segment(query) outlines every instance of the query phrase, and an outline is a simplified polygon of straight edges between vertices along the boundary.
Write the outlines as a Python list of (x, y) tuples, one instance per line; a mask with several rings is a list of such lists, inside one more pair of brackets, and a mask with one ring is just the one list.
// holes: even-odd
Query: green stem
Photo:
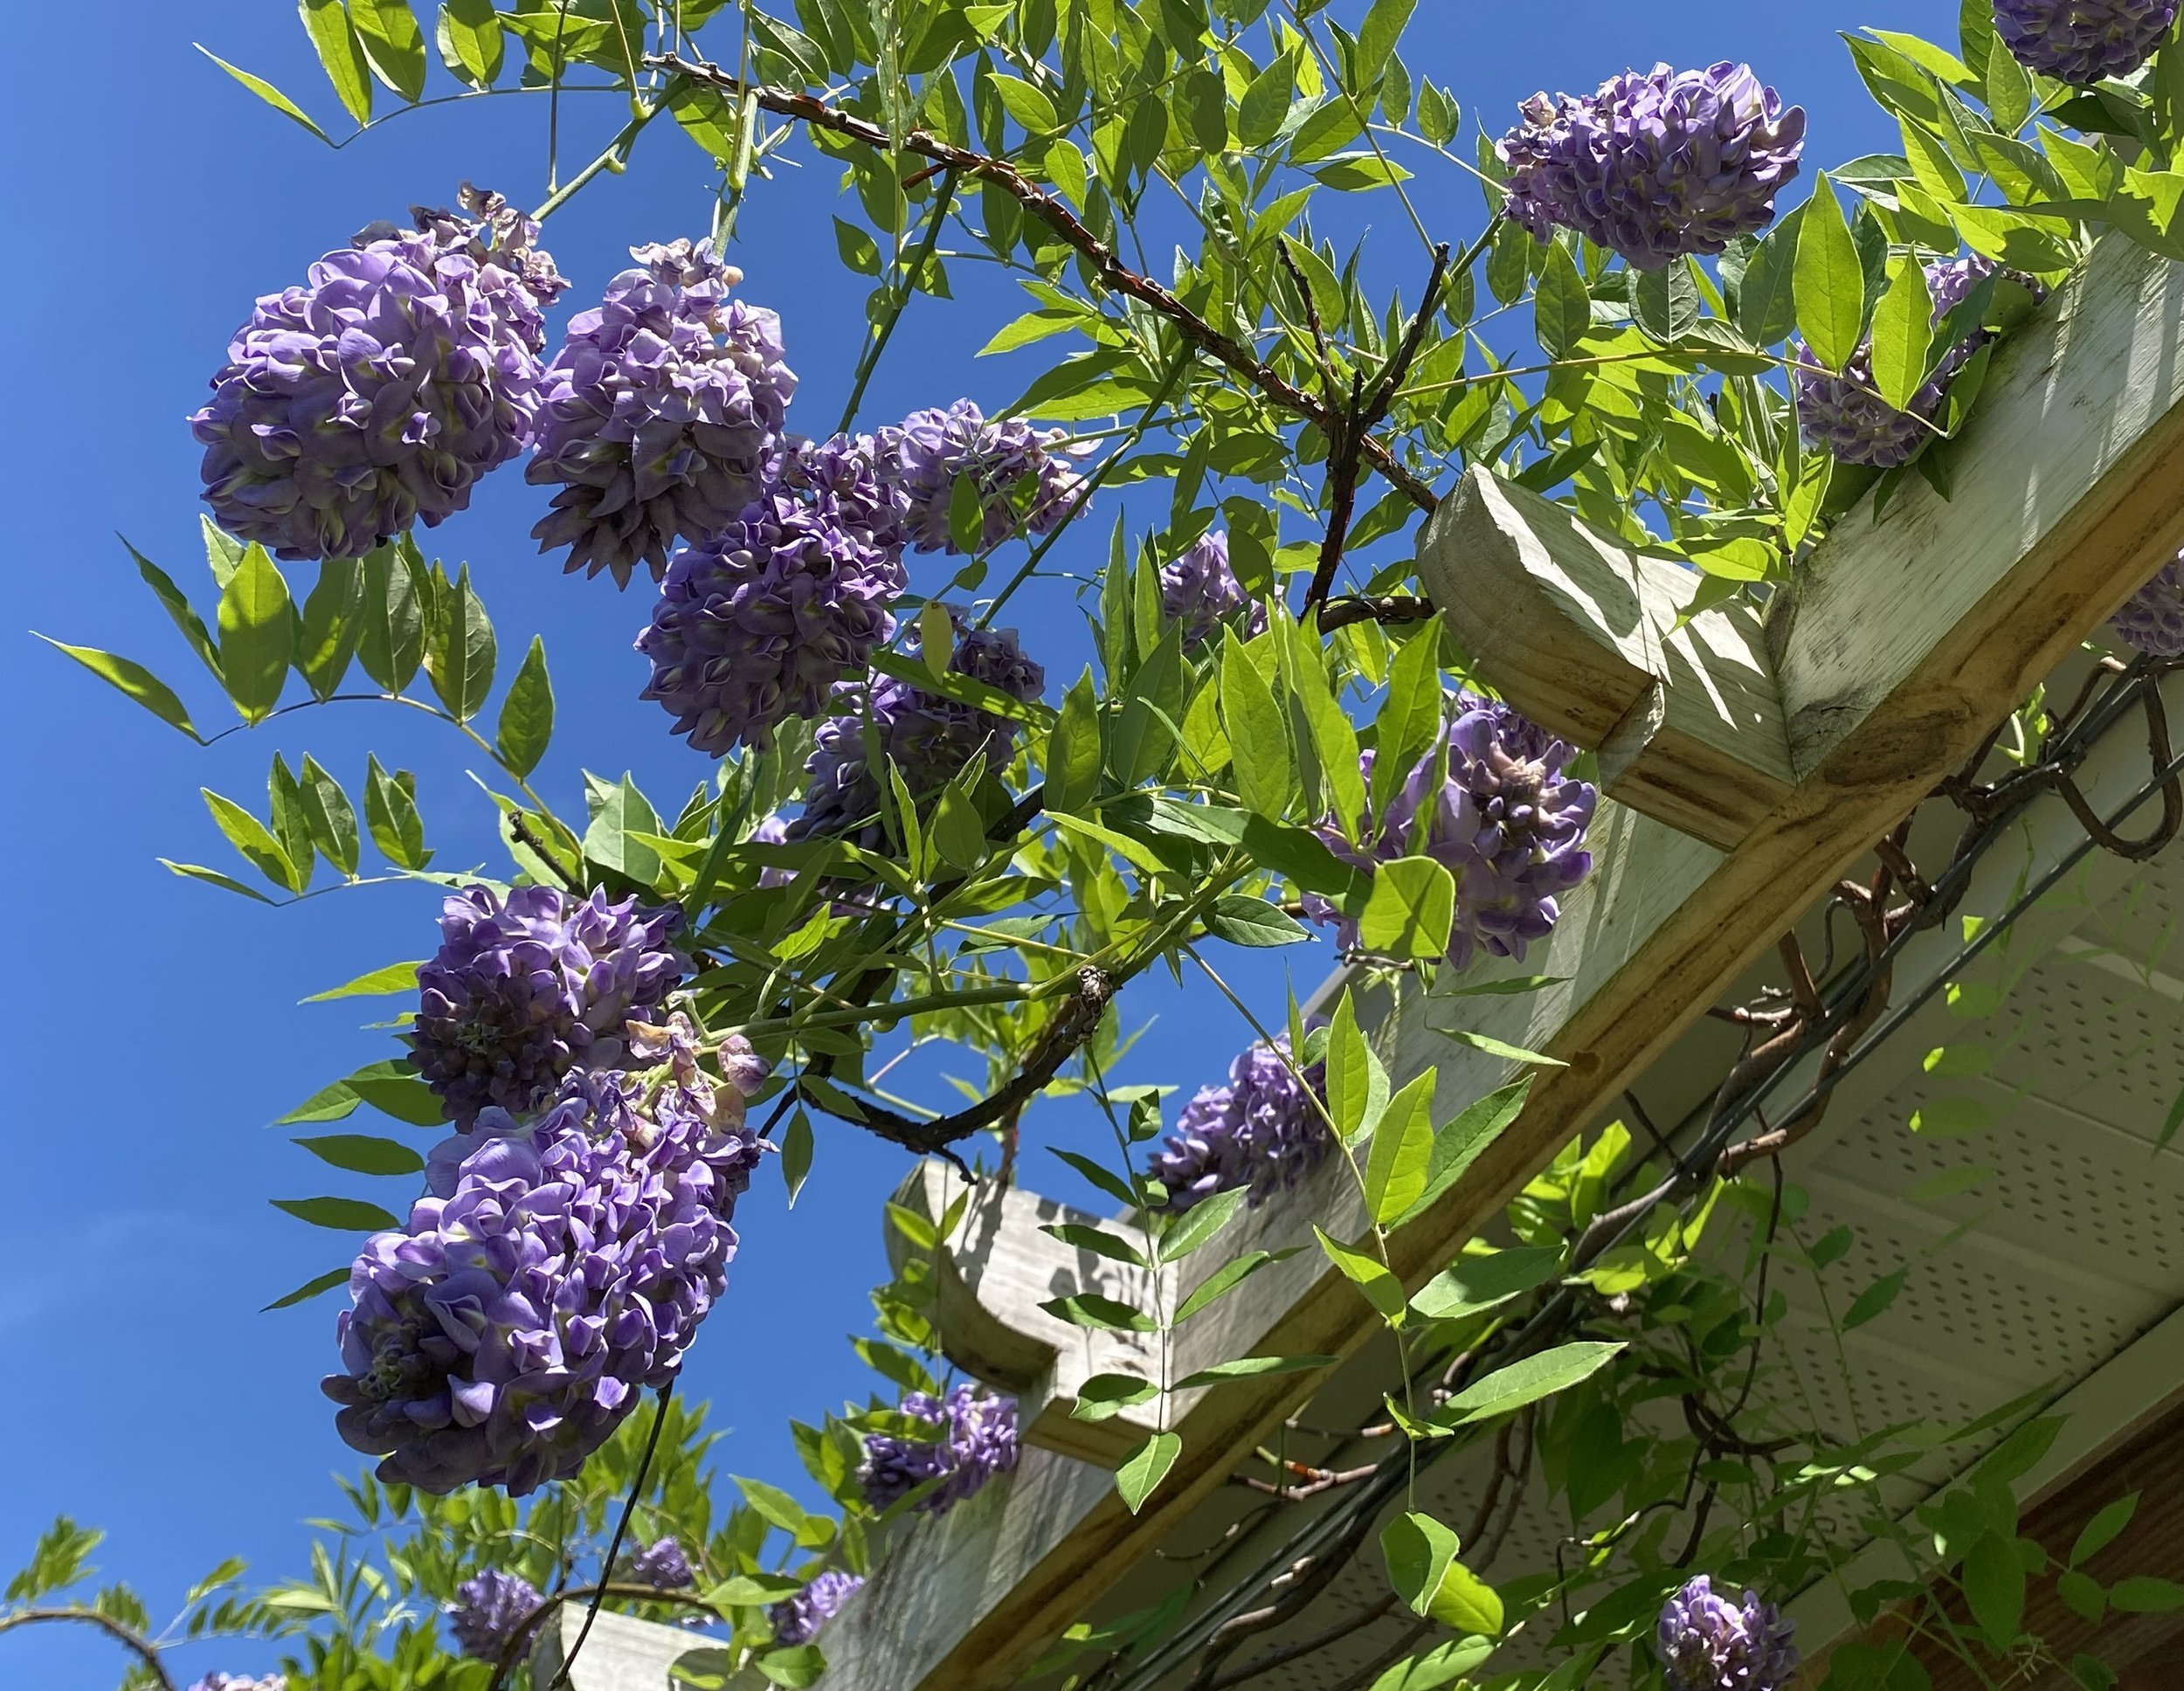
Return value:
[(639, 134), (667, 103), (665, 94), (649, 105), (640, 105), (627, 123), (619, 130), (601, 154), (563, 186), (555, 190), (530, 214), (536, 221), (543, 222), (602, 171), (619, 168)]
[(943, 174), (924, 231), (883, 317), (860, 358), (836, 433), (847, 433), (854, 422), (868, 384), (912, 296), (927, 262), (934, 251), (953, 201), (957, 173), (952, 167)]
[(1137, 445), (1189, 366), (1192, 351), (1188, 341), (1179, 343), (1157, 389), (1119, 445), (1082, 485), (1073, 503), (1053, 530), (1044, 536), (979, 618), (979, 627), (988, 626), (1013, 593), (1033, 576), (1040, 562), (1087, 507), (1093, 493)]
[(416, 709), (460, 729), (502, 770), (541, 815), (555, 829), (573, 838), (573, 834), (524, 777), (508, 764), (496, 748), (467, 722), (457, 718), (438, 705), (400, 693), (377, 692), (335, 694), (302, 701), (274, 709), (254, 722), (238, 723), (204, 738), (201, 743), (206, 746), (296, 712), (339, 702), (372, 702), (392, 703)]

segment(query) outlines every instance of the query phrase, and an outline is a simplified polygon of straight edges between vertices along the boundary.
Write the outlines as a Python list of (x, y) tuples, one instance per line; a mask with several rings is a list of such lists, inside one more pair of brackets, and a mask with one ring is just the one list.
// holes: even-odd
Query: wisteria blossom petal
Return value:
[(628, 1020), (659, 1006), (688, 970), (688, 963), (668, 942), (682, 919), (678, 909), (642, 909), (632, 899), (612, 904), (600, 889), (580, 901), (551, 887), (515, 887), (506, 895), (476, 886), (444, 901), (441, 948), (418, 970), (419, 1004), (410, 1041), (417, 1071), (443, 1099), (451, 1120), (466, 1124), (489, 1105), (520, 1115), (538, 1106), (576, 1066), (616, 1066)]
[(815, 1639), (826, 1624), (865, 1583), (863, 1577), (831, 1568), (819, 1574), (794, 1596), (769, 1606), (767, 1612), (778, 1646), (791, 1646), (809, 1643)]
[(496, 1664), (515, 1632), (539, 1611), (543, 1600), (538, 1590), (522, 1577), (497, 1570), (487, 1570), (458, 1585), (455, 1601), (446, 1608), (449, 1628), (464, 1656)]
[[(1456, 882), (1456, 908), (1446, 957), (1461, 969), (1481, 951), (1522, 961), (1530, 944), (1548, 935), (1559, 916), (1559, 898), (1586, 880), (1593, 863), (1585, 840), (1599, 800), (1596, 788), (1565, 773), (1576, 752), (1504, 703), (1460, 691), (1448, 696), (1443, 729), (1388, 801), (1385, 814), (1359, 818), (1355, 846), (1330, 818), (1315, 830), (1332, 852), (1369, 874), (1382, 861), (1415, 854), (1431, 857), (1448, 869)], [(1317, 894), (1305, 898), (1306, 913), (1315, 921), (1337, 923), (1344, 947), (1358, 943), (1358, 923)], [(1369, 789), (1375, 753), (1360, 756)]]
[(660, 579), (677, 541), (697, 544), (722, 532), (756, 497), (798, 382), (785, 362), (778, 314), (726, 297), (742, 273), (719, 261), (708, 245), (678, 242), (631, 249), (639, 264), (612, 279), (600, 305), (571, 319), (563, 345), (545, 372), (529, 482), (557, 488), (550, 514), (532, 529), (543, 552), (567, 548), (566, 569), (609, 573), (624, 587), (641, 565)]
[(1609, 79), (1590, 97), (1534, 95), (1520, 106), (1523, 121), (1496, 145), (1508, 171), (1508, 216), (1543, 242), (1563, 226), (1621, 254), (1635, 268), (1652, 270), (1688, 254), (1719, 254), (1737, 236), (1757, 232), (1773, 218), (1775, 195), (1796, 176), (1806, 127), (1803, 109), (1789, 107), (1745, 65), (1722, 61), (1702, 71), (1676, 72), (1665, 64)]
[[(379, 1477), (440, 1494), (467, 1484), (501, 1485), (515, 1495), (575, 1473), (635, 1407), (642, 1391), (671, 1384), (699, 1325), (722, 1289), (736, 1244), (732, 1211), (765, 1147), (738, 1109), (722, 1109), (705, 1084), (648, 1087), (632, 1075), (584, 1071), (569, 1077), (552, 1108), (528, 1128), (497, 1109), (435, 1151), (406, 1228), (372, 1235), (350, 1272), (351, 1307), (336, 1322), (343, 1370), (323, 1380), (343, 1440), (381, 1460)], [(513, 1140), (527, 1155), (502, 1154)]]
[(211, 381), (213, 398), (189, 420), (204, 452), (204, 497), (222, 528), (288, 560), (358, 557), (418, 521), (433, 527), (467, 505), (477, 480), (518, 453), (530, 437), (542, 396), (543, 313), (565, 286), (549, 256), (533, 245), (537, 226), (498, 197), (464, 188), (465, 215), (418, 209), (412, 231), (378, 224), (310, 266), (305, 285), (261, 297)]
[[(872, 765), (867, 734), (897, 770), (912, 797), (922, 804), (976, 759), (998, 774), (1014, 755), (1016, 721), (888, 675), (874, 674), (864, 685), (847, 684), (834, 690), (833, 714), (818, 725), (803, 812), (784, 831), (790, 841), (836, 833), (864, 845), (881, 843), (880, 776)], [(1015, 630), (972, 628), (959, 617), (950, 669), (1026, 703), (1040, 697), (1044, 687), (1044, 668), (1023, 653)]]
[(1994, 18), (1996, 33), (2009, 52), (2029, 69), (2073, 85), (2088, 86), (2111, 77), (2127, 77), (2149, 59), (2166, 36), (2177, 11), (2176, 0), (1994, 0)]
[[(1795, 394), (1800, 425), (1807, 442), (1845, 463), (1886, 469), (1907, 462), (1937, 431), (1935, 424), (1951, 384), (1979, 349), (1994, 337), (1980, 328), (1953, 342), (1903, 411), (1888, 405), (1873, 390), (1870, 338), (1863, 342), (1839, 375), (1823, 370), (1801, 339), (1794, 343)], [(1994, 261), (1973, 256), (1927, 263), (1925, 271), (1936, 325), (1998, 270)], [(2032, 278), (2003, 272), (2038, 299), (2045, 298), (2046, 288)]]
[(1168, 1191), (1168, 1208), (1180, 1212), (1223, 1191), (1245, 1188), (1254, 1208), (1296, 1184), (1324, 1159), (1333, 1142), (1321, 1106), (1325, 1089), (1325, 1064), (1314, 1064), (1299, 1075), (1292, 1066), (1286, 1034), (1272, 1046), (1256, 1043), (1233, 1061), (1227, 1084), (1202, 1087), (1183, 1108), (1175, 1128), (1151, 1159), (1149, 1172)]
[(2160, 659), (2184, 658), (2184, 554), (2165, 564), (2111, 618), (2111, 628), (2121, 641), (2140, 652)]
[(820, 445), (803, 444), (778, 456), (760, 496), (710, 538), (675, 554), (637, 648), (651, 660), (653, 674), (641, 696), (660, 701), (695, 749), (722, 756), (739, 745), (770, 749), (773, 728), (789, 717), (818, 717), (837, 684), (863, 672), (872, 654), (896, 629), (888, 606), (906, 590), (900, 503), (869, 469), (869, 442), (840, 438)]
[(1666, 1673), (1669, 1691), (1787, 1691), (1796, 1678), (1801, 1658), (1792, 1639), (1796, 1625), (1748, 1590), (1738, 1602), (1715, 1593), (1710, 1576), (1699, 1575), (1687, 1583), (1665, 1605), (1657, 1621), (1655, 1643)]
[(1069, 437), (1059, 429), (1041, 435), (1019, 418), (989, 423), (975, 403), (964, 397), (945, 410), (922, 410), (875, 433), (875, 448), (882, 473), (904, 495), (909, 536), (917, 551), (960, 552), (952, 521), (957, 486), (966, 481), (979, 504), (981, 548), (993, 548), (1020, 532), (1044, 535), (1061, 523), (1078, 498), (1082, 480), (1059, 450)]
[(972, 1495), (996, 1476), (1014, 1470), (1019, 1456), (1016, 1403), (1013, 1398), (990, 1396), (968, 1384), (957, 1386), (943, 1398), (917, 1391), (906, 1395), (899, 1407), (902, 1413), (932, 1424), (936, 1434), (930, 1441), (881, 1433), (867, 1434), (858, 1477), (867, 1505), (881, 1511), (931, 1479), (942, 1482), (916, 1506), (919, 1512), (938, 1515)]

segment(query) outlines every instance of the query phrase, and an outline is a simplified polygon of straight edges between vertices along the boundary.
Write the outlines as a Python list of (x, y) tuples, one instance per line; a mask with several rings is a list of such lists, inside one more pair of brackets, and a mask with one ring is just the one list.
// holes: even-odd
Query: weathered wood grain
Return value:
[(1420, 542), (1420, 570), (1458, 642), (1496, 688), (1535, 721), (1582, 746), (1599, 750), (1604, 791), (1724, 849), (1735, 846), (1787, 792), (1794, 778), (1780, 704), (1758, 614), (1747, 604), (1691, 611), (1700, 576), (1674, 562), (1636, 555), (1587, 528), (1564, 507), (1475, 467), (1434, 514)]

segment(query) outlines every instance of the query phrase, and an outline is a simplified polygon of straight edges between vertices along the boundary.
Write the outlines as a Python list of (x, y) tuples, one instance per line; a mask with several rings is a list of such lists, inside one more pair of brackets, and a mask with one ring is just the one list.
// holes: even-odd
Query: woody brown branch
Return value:
[(0, 1618), (0, 1633), (24, 1625), (47, 1623), (73, 1623), (92, 1625), (133, 1652), (162, 1691), (176, 1691), (175, 1682), (165, 1666), (157, 1647), (142, 1633), (100, 1611), (84, 1605), (72, 1605), (64, 1606), (27, 1608)]
[(1450, 260), (1450, 248), (1444, 243), (1436, 245), (1424, 297), (1386, 367), (1368, 390), (1353, 374), (1348, 404), (1337, 407), (1330, 393), (1329, 465), (1330, 515), (1317, 566), (1303, 603), (1308, 612), (1327, 600), (1345, 547), (1355, 506), (1362, 452), (1392, 406), (1402, 380), (1418, 354), (1438, 304)]
[(859, 1100), (847, 1101), (859, 1113), (851, 1116), (820, 1095), (798, 1085), (808, 1102), (827, 1113), (920, 1154), (946, 1153), (950, 1146), (1012, 1115), (1051, 1082), (1065, 1063), (1091, 1038), (1116, 989), (1116, 982), (1104, 970), (1088, 965), (1079, 970), (1076, 988), (1055, 1011), (1027, 1059), (1013, 1078), (982, 1101), (956, 1113), (925, 1121)]
[[(942, 140), (922, 129), (911, 128), (897, 141), (881, 126), (843, 112), (810, 93), (749, 82), (707, 61), (691, 61), (674, 54), (647, 55), (646, 66), (756, 103), (763, 110), (882, 149), (899, 149), (991, 182), (1080, 252), (1109, 290), (1139, 301), (1173, 324), (1186, 341), (1247, 380), (1277, 404), (1330, 434), (1337, 423), (1329, 405), (1314, 399), (1257, 357), (1248, 348), (1215, 328), (1160, 284), (1128, 268), (1060, 199), (1039, 188), (1011, 163)], [(1358, 447), (1365, 460), (1423, 511), (1434, 510), (1439, 498), (1426, 483), (1400, 463), (1384, 442), (1366, 438)]]

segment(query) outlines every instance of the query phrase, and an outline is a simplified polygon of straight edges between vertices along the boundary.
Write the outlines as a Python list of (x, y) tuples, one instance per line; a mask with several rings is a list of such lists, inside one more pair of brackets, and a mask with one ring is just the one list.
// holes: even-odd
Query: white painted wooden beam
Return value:
[[(693, 1651), (706, 1648), (710, 1641), (706, 1635), (602, 1610), (568, 1667), (565, 1691), (675, 1691), (669, 1673), (674, 1663)], [(552, 1685), (564, 1665), (564, 1653), (574, 1650), (585, 1620), (585, 1605), (570, 1604), (558, 1606), (536, 1635), (531, 1659), (532, 1685), (541, 1691)], [(771, 1691), (768, 1682), (754, 1670), (746, 1670), (729, 1680), (722, 1691)]]

